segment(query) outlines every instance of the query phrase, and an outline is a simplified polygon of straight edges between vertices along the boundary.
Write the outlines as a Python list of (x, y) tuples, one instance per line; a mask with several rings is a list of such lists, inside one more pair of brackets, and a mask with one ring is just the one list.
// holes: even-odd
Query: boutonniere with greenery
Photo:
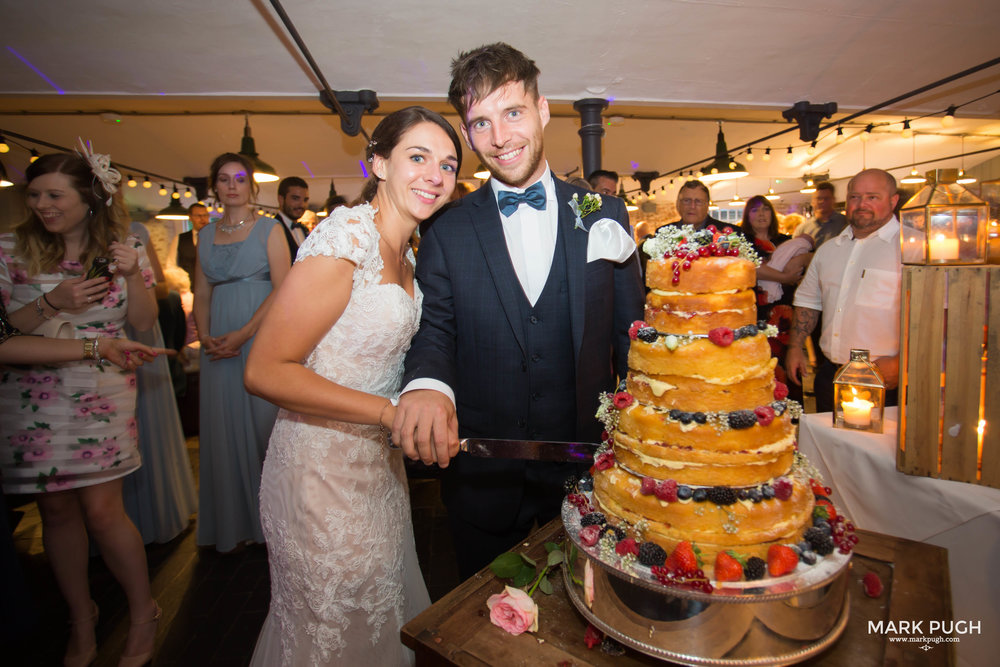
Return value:
[[(569, 542), (570, 555), (564, 554), (563, 549), (567, 542), (563, 543), (545, 542), (546, 562), (539, 573), (538, 563), (524, 554), (509, 552), (500, 555), (491, 562), (489, 567), (498, 578), (511, 580), (511, 585), (505, 587), (505, 593), (494, 596), (487, 602), (491, 612), (491, 622), (512, 634), (536, 630), (538, 610), (530, 597), (538, 590), (547, 595), (552, 594), (553, 588), (549, 577), (552, 569), (561, 565), (570, 568), (575, 556), (576, 546)], [(575, 582), (582, 584), (570, 569), (570, 574)]]
[(574, 193), (571, 200), (569, 201), (569, 205), (573, 211), (576, 219), (575, 228), (582, 229), (588, 231), (581, 220), (588, 215), (600, 209), (602, 205), (601, 195), (594, 193), (587, 193), (580, 202), (578, 194)]

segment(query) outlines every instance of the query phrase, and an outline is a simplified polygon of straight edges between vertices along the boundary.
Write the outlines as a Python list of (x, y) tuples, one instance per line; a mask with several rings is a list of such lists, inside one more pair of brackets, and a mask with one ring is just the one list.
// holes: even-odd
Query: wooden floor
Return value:
[[(238, 553), (225, 555), (195, 546), (194, 523), (172, 542), (146, 546), (153, 592), (163, 610), (154, 658), (155, 666), (243, 666), (249, 662), (259, 630), (265, 618), (269, 600), (269, 579), (266, 551), (262, 546), (247, 547)], [(33, 630), (0, 649), (0, 666), (60, 666), (68, 634), (66, 607), (56, 587), (41, 543), (41, 523), (34, 503), (11, 508), (19, 517), (14, 534), (15, 546), (39, 616)], [(437, 479), (416, 474), (410, 483), (412, 512), (418, 553), (431, 599), (436, 601), (459, 583)], [(97, 667), (116, 666), (123, 649), (129, 623), (125, 596), (98, 555), (90, 559), (91, 592), (100, 609)], [(197, 437), (187, 441), (194, 468), (197, 472)]]

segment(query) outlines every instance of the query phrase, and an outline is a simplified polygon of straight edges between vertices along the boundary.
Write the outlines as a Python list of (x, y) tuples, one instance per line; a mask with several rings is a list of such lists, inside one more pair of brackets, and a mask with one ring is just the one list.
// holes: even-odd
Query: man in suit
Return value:
[(279, 183), (277, 197), (279, 211), (275, 217), (283, 225), (292, 260), (294, 262), (298, 248), (304, 240), (309, 231), (307, 227), (298, 221), (305, 213), (309, 200), (308, 183), (300, 177), (293, 176), (282, 179)]
[[(613, 390), (627, 369), (628, 326), (642, 316), (643, 292), (625, 206), (617, 197), (604, 197), (599, 209), (577, 220), (570, 205), (574, 194), (581, 203), (589, 193), (554, 178), (544, 157), (543, 130), (549, 119), (548, 101), (537, 92), (538, 69), (533, 62), (507, 44), (491, 44), (460, 55), (453, 63), (449, 100), (459, 113), (463, 137), (493, 176), (484, 186), (447, 207), (423, 237), (415, 273), (424, 296), (422, 320), (405, 362), (404, 387), (391, 434), (409, 457), (444, 467), (443, 492), (462, 576), (470, 576), (527, 535), (535, 524), (557, 517), (563, 495), (562, 481), (581, 468), (575, 465), (453, 456), (457, 448), (457, 436), (598, 442), (602, 428), (595, 418), (599, 393)], [(625, 240), (614, 258), (595, 257), (603, 233), (588, 233), (597, 224)]]
[(192, 229), (177, 235), (171, 244), (168, 254), (168, 265), (176, 265), (188, 273), (192, 286), (194, 281), (194, 270), (197, 254), (196, 250), (198, 234), (210, 221), (210, 217), (208, 207), (199, 201), (189, 206), (188, 213)]

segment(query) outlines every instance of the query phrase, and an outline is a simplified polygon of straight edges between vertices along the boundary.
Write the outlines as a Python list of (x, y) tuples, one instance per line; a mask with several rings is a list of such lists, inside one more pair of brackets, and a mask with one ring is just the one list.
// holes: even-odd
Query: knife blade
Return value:
[(465, 438), (460, 441), (460, 450), (470, 455), (483, 458), (536, 460), (537, 461), (572, 462), (585, 463), (590, 461), (600, 445), (592, 443), (512, 440), (481, 438)]

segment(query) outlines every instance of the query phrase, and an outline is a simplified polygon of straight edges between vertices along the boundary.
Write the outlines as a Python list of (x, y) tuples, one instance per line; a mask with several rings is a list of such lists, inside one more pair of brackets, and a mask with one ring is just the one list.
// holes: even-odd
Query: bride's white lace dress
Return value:
[[(430, 605), (416, 558), (404, 466), (400, 450), (389, 448), (380, 427), (314, 418), (281, 410), (272, 433), (264, 465), (260, 496), (261, 520), (267, 544), (271, 581), (271, 607), (254, 652), (253, 665), (396, 665), (412, 663), (412, 654), (400, 643), (400, 626)], [(422, 296), (415, 284), (414, 300), (397, 284), (380, 284), (383, 265), (371, 206), (339, 209), (312, 232), (299, 250), (296, 262), (312, 256), (345, 257), (357, 266), (348, 308), (305, 361), (307, 367), (339, 384), (387, 397), (398, 395), (404, 357), (419, 323)]]

